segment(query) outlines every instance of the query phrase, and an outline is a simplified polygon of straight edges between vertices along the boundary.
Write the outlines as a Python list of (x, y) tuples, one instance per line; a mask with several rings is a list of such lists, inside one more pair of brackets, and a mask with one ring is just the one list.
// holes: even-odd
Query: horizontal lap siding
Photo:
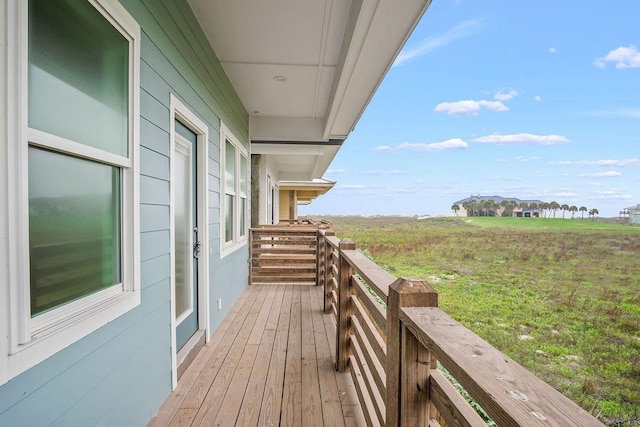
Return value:
[(248, 141), (248, 116), (184, 0), (120, 0), (141, 26), (140, 155), (140, 176), (141, 268), (142, 302), (140, 306), (77, 342), (0, 387), (0, 425), (146, 425), (171, 390), (170, 308), (170, 236), (169, 229), (170, 141), (170, 94), (174, 94), (209, 126), (209, 226), (212, 255), (209, 259), (211, 308), (218, 297), (223, 299), (223, 310), (212, 313), (212, 327), (216, 327), (233, 303), (246, 287), (248, 250), (242, 248), (220, 260), (220, 187), (219, 130), (221, 119), (241, 141)]

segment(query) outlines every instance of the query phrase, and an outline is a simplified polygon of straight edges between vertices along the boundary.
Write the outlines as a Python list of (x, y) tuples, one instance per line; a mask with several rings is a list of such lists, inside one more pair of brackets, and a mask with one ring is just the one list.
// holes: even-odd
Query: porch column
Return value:
[[(251, 223), (252, 228), (258, 227), (259, 223), (260, 203), (260, 196), (261, 192), (260, 183), (260, 175), (262, 155), (258, 154), (251, 154)], [(265, 191), (269, 191), (269, 189), (265, 189)]]

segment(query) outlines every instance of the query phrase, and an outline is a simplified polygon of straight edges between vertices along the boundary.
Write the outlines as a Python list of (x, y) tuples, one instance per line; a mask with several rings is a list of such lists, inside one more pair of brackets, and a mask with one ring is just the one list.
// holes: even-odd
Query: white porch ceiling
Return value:
[[(286, 142), (312, 142), (318, 144), (334, 139), (345, 139), (351, 131), (401, 48), (429, 4), (429, 0), (187, 0), (249, 114), (251, 141)], [(287, 144), (288, 149), (296, 151), (296, 145)], [(326, 169), (315, 172), (322, 174)]]

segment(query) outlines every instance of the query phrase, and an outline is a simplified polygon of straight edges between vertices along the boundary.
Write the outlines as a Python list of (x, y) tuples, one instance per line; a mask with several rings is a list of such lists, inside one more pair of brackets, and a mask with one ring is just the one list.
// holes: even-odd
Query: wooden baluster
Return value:
[(333, 252), (333, 248), (329, 242), (326, 239), (327, 236), (335, 236), (335, 232), (332, 230), (326, 230), (324, 233), (323, 243), (324, 245), (324, 269), (323, 274), (324, 296), (324, 313), (331, 313), (331, 292), (333, 273), (332, 264), (333, 266), (333, 260), (332, 256)]
[(354, 270), (343, 255), (343, 250), (356, 250), (356, 244), (350, 239), (343, 239), (339, 245), (339, 268), (338, 291), (338, 302), (337, 313), (338, 313), (336, 337), (336, 370), (339, 372), (345, 372), (347, 367), (348, 359), (350, 354), (349, 347), (349, 340), (352, 333), (350, 326), (350, 318), (352, 311), (350, 298), (352, 291), (350, 284), (350, 277), (354, 274)]
[(325, 249), (325, 245), (324, 244), (325, 240), (324, 236), (325, 230), (318, 229), (316, 235), (317, 240), (316, 259), (316, 285), (324, 287), (323, 278), (324, 280), (325, 259), (324, 253)]
[[(403, 327), (399, 319), (399, 312), (401, 307), (438, 307), (438, 296), (434, 289), (425, 281), (412, 278), (398, 278), (389, 288), (387, 303), (387, 363), (386, 367), (387, 381), (386, 412), (386, 426), (427, 425), (429, 414), (429, 405), (426, 387), (428, 383), (429, 365), (436, 362), (408, 331), (403, 334)], [(405, 377), (403, 380), (403, 363)]]

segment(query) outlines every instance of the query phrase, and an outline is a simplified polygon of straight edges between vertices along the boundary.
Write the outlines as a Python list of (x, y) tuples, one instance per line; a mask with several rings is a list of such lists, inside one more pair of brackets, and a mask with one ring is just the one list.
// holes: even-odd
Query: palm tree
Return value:
[(460, 206), (457, 204), (453, 204), (451, 208), (455, 215), (458, 216), (458, 211), (460, 210)]
[(599, 213), (597, 209), (596, 208), (592, 208), (589, 212), (588, 211), (589, 215), (592, 219), (592, 221), (594, 220), (596, 215)]
[(560, 206), (560, 210), (561, 208), (563, 212), (563, 220), (565, 217), (565, 212), (569, 210), (570, 209), (569, 205), (565, 204), (563, 204)]
[(578, 207), (574, 205), (570, 206), (569, 210), (572, 214), (572, 219), (574, 219), (575, 212), (578, 212)]
[(507, 213), (509, 210), (510, 201), (506, 199), (503, 199), (500, 203), (500, 205), (503, 209), (503, 213), (502, 211), (503, 216), (507, 216)]
[(553, 201), (549, 203), (549, 209), (553, 211), (553, 218), (555, 218), (556, 214), (556, 212), (560, 207), (559, 203), (555, 202), (557, 201)]
[(491, 199), (489, 199), (482, 202), (483, 208), (483, 209), (485, 212), (485, 216), (490, 216), (490, 213), (493, 209), (495, 202)]
[(587, 212), (587, 207), (583, 206), (582, 205), (579, 209), (579, 210), (581, 213), (581, 218), (583, 221), (584, 217), (584, 212)]
[(472, 214), (471, 216), (479, 216), (480, 204), (480, 202), (476, 201), (471, 201), (470, 203)]
[(547, 214), (547, 210), (550, 208), (550, 204), (546, 202), (544, 202), (540, 204), (539, 207), (542, 211), (544, 217), (546, 218)]

